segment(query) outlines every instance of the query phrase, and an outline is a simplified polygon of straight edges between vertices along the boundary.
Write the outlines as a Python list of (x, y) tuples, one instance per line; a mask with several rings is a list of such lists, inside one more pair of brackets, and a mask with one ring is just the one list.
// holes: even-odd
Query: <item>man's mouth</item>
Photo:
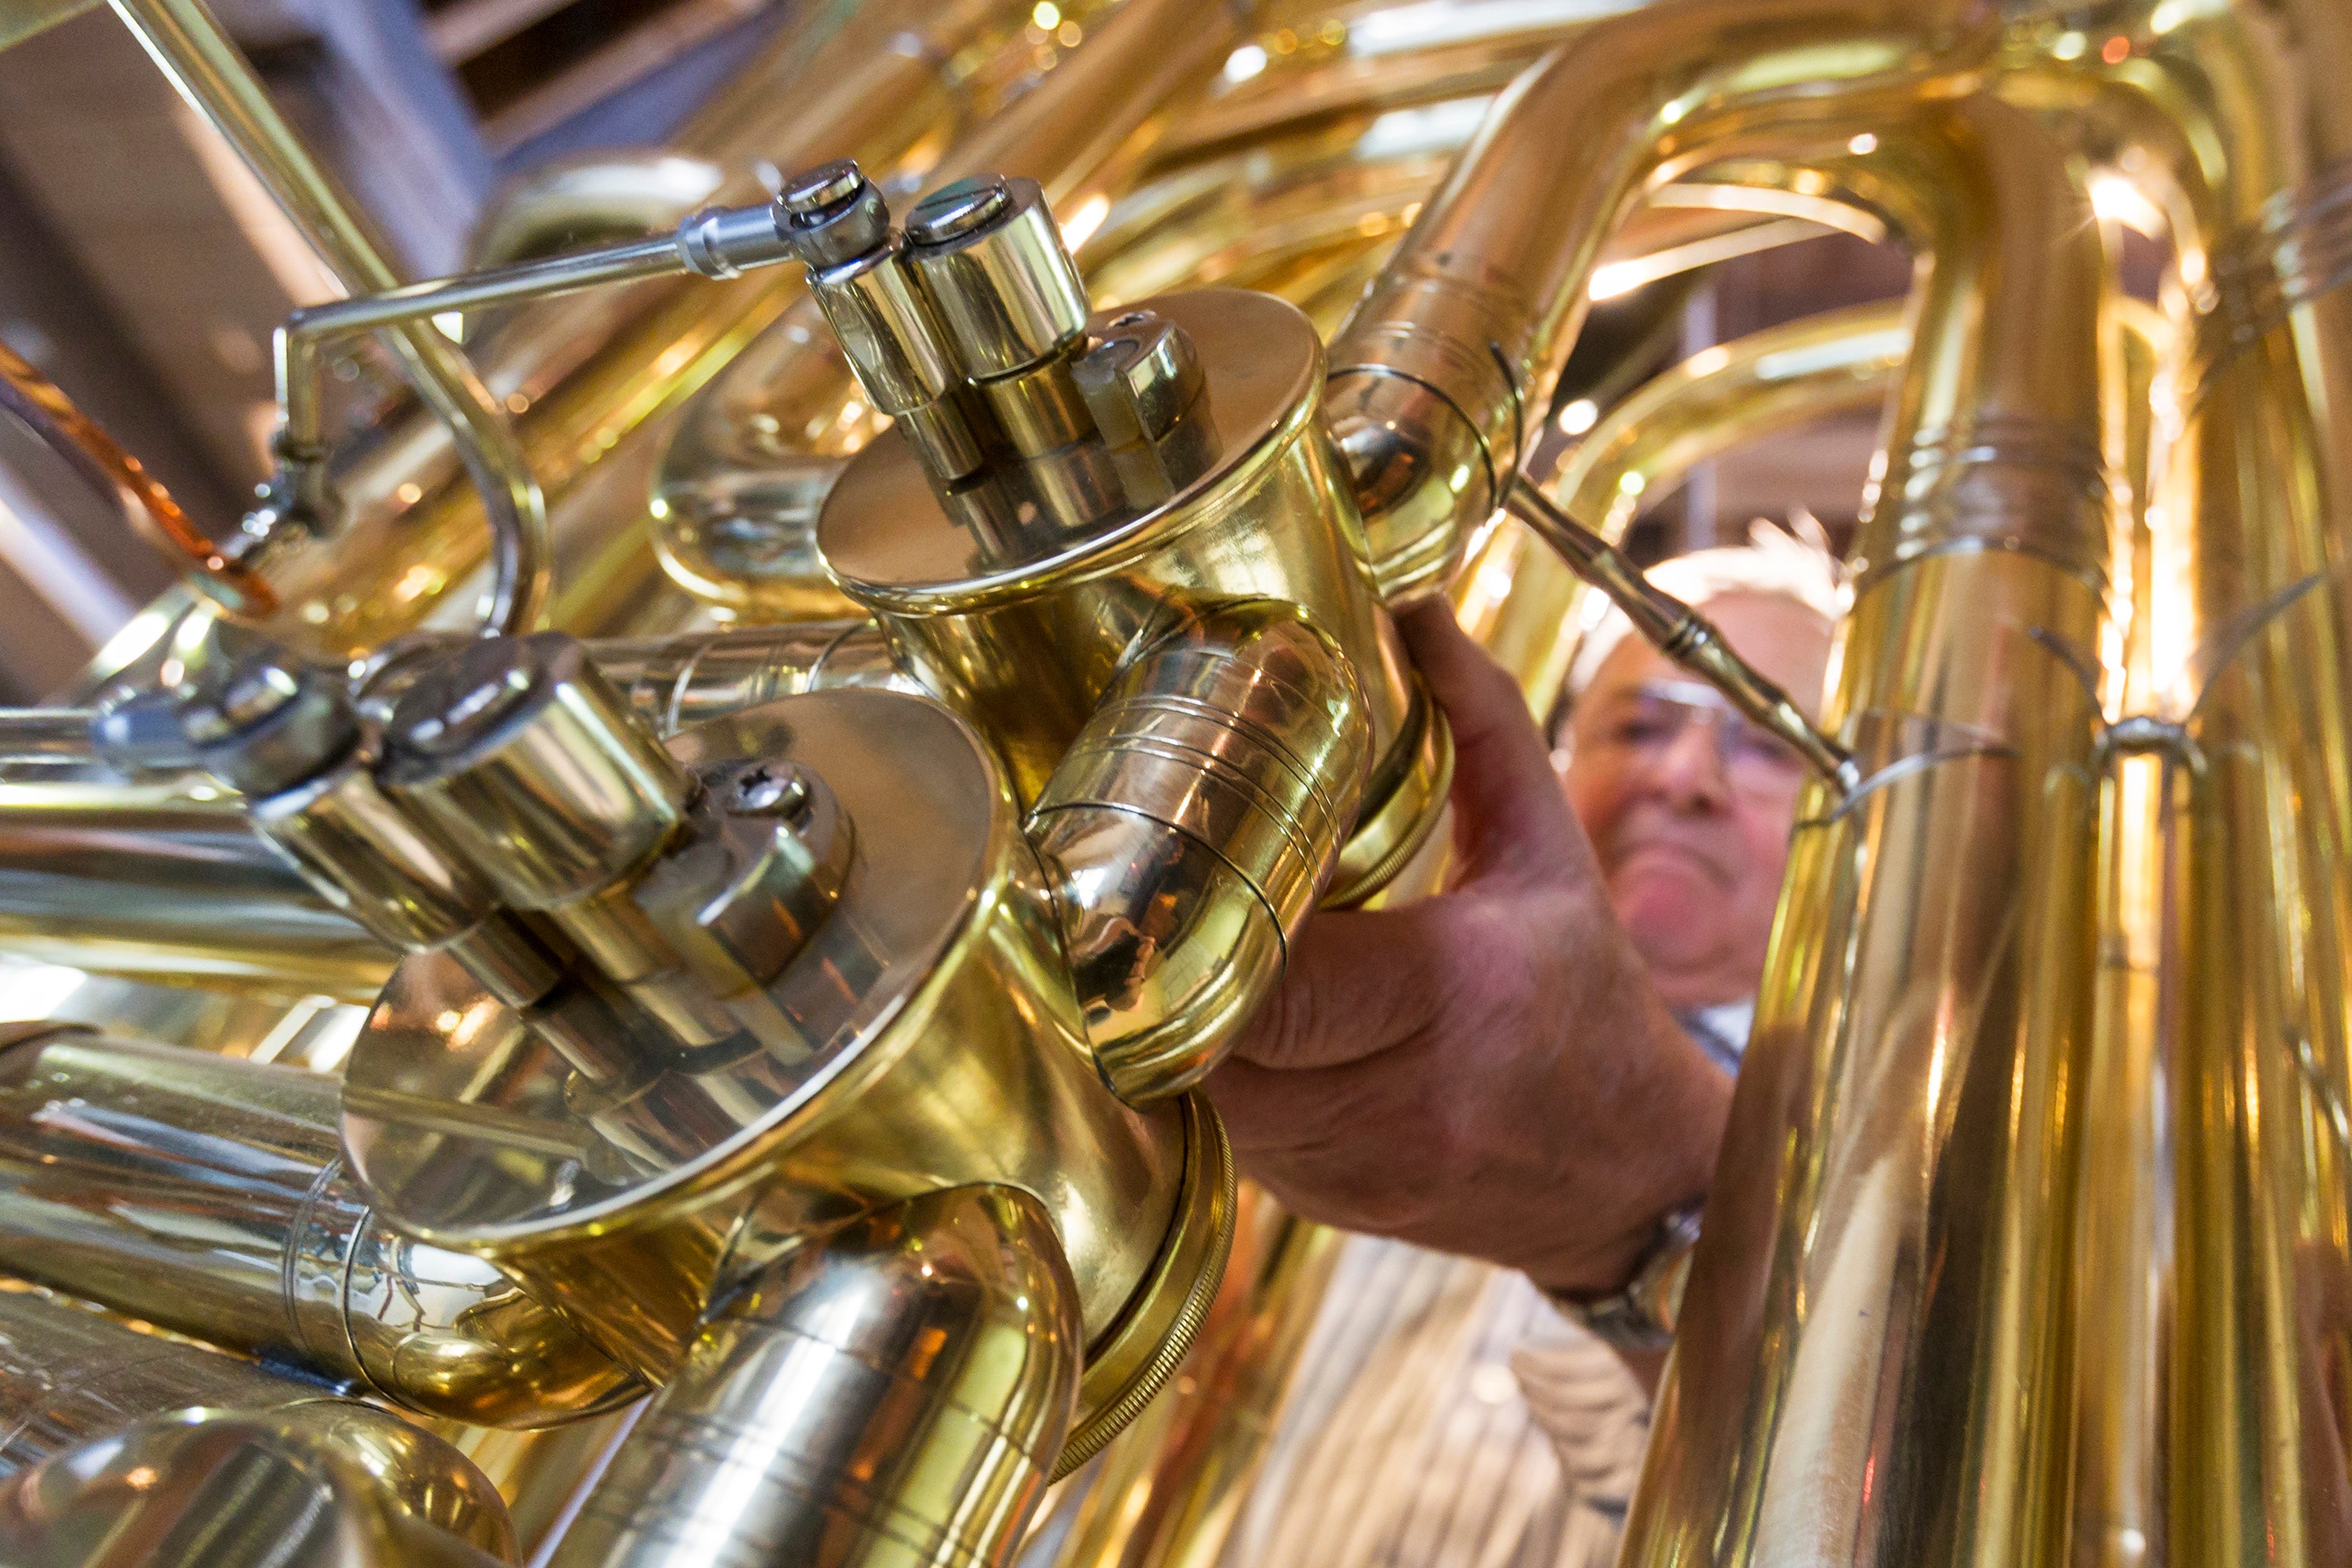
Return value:
[(1650, 869), (1678, 869), (1685, 873), (1695, 872), (1713, 885), (1727, 889), (1736, 879), (1715, 858), (1693, 847), (1670, 840), (1650, 838), (1620, 847), (1612, 870), (1620, 874)]

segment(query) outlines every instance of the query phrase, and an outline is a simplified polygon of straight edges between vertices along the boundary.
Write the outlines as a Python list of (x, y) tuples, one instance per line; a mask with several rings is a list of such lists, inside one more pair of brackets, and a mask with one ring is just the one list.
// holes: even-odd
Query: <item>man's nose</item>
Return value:
[(1654, 773), (1657, 787), (1677, 809), (1702, 814), (1725, 809), (1729, 804), (1729, 785), (1714, 724), (1701, 720), (1683, 725), (1659, 759)]

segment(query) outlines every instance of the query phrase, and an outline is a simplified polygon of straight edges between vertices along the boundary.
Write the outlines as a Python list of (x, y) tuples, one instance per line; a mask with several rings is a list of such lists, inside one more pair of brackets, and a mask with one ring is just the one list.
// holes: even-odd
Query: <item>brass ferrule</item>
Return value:
[(1334, 643), (1297, 606), (1264, 600), (1209, 611), (1145, 652), (1110, 689), (1042, 792), (1028, 822), (1031, 837), (1060, 877), (1055, 891), (1090, 1039), (1106, 1082), (1129, 1103), (1143, 1104), (1186, 1089), (1214, 1066), (1280, 976), (1286, 946), (1328, 883), (1356, 816), (1370, 756), (1370, 727), (1356, 675)]
[(66, 1031), (22, 1042), (0, 1059), (0, 1269), (162, 1326), (305, 1371), (416, 1414), (488, 1426), (539, 1427), (614, 1408), (642, 1392), (636, 1380), (484, 1262), (404, 1239), (383, 1222), (342, 1168), (336, 1081), (307, 1071)]
[(1076, 1286), (1045, 1210), (1022, 1191), (967, 1185), (877, 1211), (746, 1280), (712, 1309), (682, 1365), (619, 1448), (551, 1561), (559, 1568), (751, 1568), (773, 1563), (887, 1562), (977, 1567), (1007, 1560), (1068, 1433), (1083, 1346)]

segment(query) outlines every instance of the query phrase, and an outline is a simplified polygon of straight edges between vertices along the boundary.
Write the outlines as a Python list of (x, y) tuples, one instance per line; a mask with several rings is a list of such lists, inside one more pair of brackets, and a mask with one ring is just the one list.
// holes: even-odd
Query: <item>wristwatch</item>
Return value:
[(1693, 1249), (1700, 1231), (1703, 1205), (1696, 1201), (1667, 1215), (1638, 1264), (1630, 1282), (1620, 1290), (1600, 1298), (1580, 1298), (1549, 1289), (1545, 1294), (1559, 1310), (1613, 1349), (1622, 1352), (1655, 1352), (1672, 1346)]

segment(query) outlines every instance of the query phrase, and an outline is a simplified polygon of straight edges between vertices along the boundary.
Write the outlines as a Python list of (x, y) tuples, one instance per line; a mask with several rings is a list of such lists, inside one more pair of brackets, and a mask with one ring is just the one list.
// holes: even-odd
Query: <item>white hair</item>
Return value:
[[(1742, 594), (1787, 598), (1835, 625), (1851, 605), (1851, 590), (1818, 522), (1801, 510), (1791, 518), (1792, 532), (1761, 520), (1751, 523), (1749, 544), (1701, 550), (1664, 561), (1645, 573), (1646, 581), (1697, 609), (1723, 596)], [(1584, 595), (1583, 626), (1569, 672), (1568, 691), (1580, 696), (1595, 679), (1603, 662), (1633, 628), (1625, 615), (1600, 594)]]

